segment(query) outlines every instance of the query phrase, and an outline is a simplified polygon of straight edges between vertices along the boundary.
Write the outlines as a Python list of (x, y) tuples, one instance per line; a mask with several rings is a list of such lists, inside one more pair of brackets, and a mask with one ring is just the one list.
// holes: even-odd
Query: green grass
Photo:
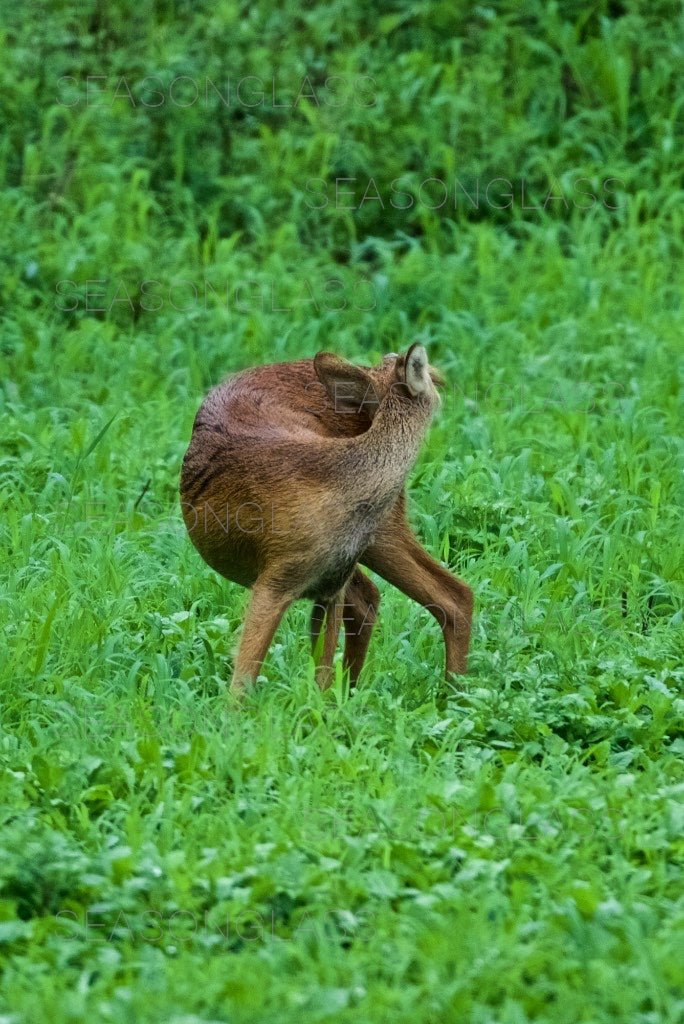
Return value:
[[(98, 2), (6, 8), (0, 98), (8, 127), (0, 143), (2, 334), (0, 340), (0, 490), (3, 567), (0, 613), (0, 1024), (112, 1022), (403, 1021), (490, 1024), (684, 1021), (684, 678), (682, 484), (682, 48), (676, 4), (617, 3), (383, 4), (372, 13), (343, 0), (324, 6)], [(338, 662), (336, 684), (323, 697), (315, 687), (304, 602), (288, 612), (268, 656), (262, 682), (243, 712), (229, 711), (225, 690), (247, 595), (202, 564), (183, 529), (176, 489), (195, 411), (208, 388), (238, 367), (332, 351), (368, 362), (419, 337), (450, 384), (410, 481), (411, 518), (428, 549), (472, 585), (477, 601), (469, 675), (460, 689), (442, 682), (442, 638), (431, 616), (382, 583), (382, 608), (359, 689), (349, 694)], [(322, 98), (327, 75), (372, 78), (374, 104), (223, 107), (203, 83), (275, 78), (279, 104), (296, 96), (307, 74)], [(520, 182), (537, 201), (585, 176), (598, 197), (607, 178), (620, 179), (618, 207), (522, 209)], [(516, 199), (509, 208), (453, 206), (454, 183), (509, 178)], [(137, 98), (145, 76), (159, 76), (166, 102), (154, 109), (111, 97), (121, 77)], [(200, 82), (200, 101), (186, 108), (168, 102), (170, 83), (181, 74)], [(334, 208), (335, 178), (355, 178), (356, 210)], [(85, 78), (106, 75), (103, 107), (86, 104)], [(404, 211), (386, 201), (397, 177), (415, 201)], [(316, 211), (306, 181), (324, 181), (329, 205)], [(430, 176), (450, 184), (446, 207), (427, 209), (439, 193)], [(371, 178), (383, 200), (359, 204)]]

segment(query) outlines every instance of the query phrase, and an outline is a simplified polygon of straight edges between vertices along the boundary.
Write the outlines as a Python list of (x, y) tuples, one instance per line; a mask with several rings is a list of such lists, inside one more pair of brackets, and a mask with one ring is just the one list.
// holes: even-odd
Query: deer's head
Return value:
[(319, 352), (314, 359), (314, 367), (318, 378), (325, 388), (329, 399), (329, 406), (335, 413), (356, 413), (373, 419), (385, 397), (391, 392), (408, 400), (428, 405), (432, 410), (441, 402), (436, 388), (443, 386), (445, 382), (437, 370), (429, 365), (426, 350), (420, 343), (413, 343), (404, 354), (390, 353), (375, 367), (358, 366), (330, 352)]

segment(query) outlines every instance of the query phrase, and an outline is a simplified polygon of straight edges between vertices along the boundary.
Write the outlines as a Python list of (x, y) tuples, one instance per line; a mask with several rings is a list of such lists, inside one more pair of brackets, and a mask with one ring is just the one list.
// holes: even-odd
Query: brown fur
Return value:
[(231, 689), (237, 693), (256, 678), (278, 624), (291, 601), (304, 597), (315, 601), (310, 631), (314, 647), (324, 629), (317, 679), (322, 688), (330, 684), (333, 658), (341, 623), (345, 624), (344, 665), (354, 683), (363, 665), (380, 598), (378, 587), (358, 568), (361, 562), (430, 610), (442, 628), (446, 651), (446, 673), (465, 673), (473, 606), (472, 590), (429, 556), (411, 532), (405, 513), (405, 481), (439, 399), (434, 385), (444, 383), (428, 364), (423, 347), (415, 344), (402, 356), (390, 355), (374, 368), (357, 367), (329, 353), (319, 353), (315, 359), (256, 367), (231, 377), (210, 392), (197, 413), (182, 470), (180, 490), (185, 523), (198, 553), (221, 575), (253, 590), (237, 655)]

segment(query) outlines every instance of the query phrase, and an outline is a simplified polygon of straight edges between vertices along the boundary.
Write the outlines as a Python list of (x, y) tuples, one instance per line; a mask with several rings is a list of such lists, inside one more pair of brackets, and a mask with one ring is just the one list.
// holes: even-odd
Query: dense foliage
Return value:
[[(682, 502), (682, 41), (679, 5), (662, 0), (451, 2), (219, 2), (3, 3), (0, 164), (2, 663), (0, 670), (0, 1022), (81, 1021), (212, 1023), (219, 1021), (644, 1022), (684, 1020)], [(239, 715), (227, 710), (225, 688), (246, 596), (203, 565), (184, 532), (177, 501), (178, 473), (197, 405), (210, 385), (245, 365), (332, 350), (367, 363), (420, 337), (450, 385), (411, 479), (412, 520), (429, 550), (474, 587), (477, 604), (470, 673), (461, 689), (441, 681), (442, 636), (430, 615), (384, 585), (382, 611), (360, 688), (349, 695), (339, 666), (335, 687), (322, 697), (314, 685), (304, 604), (292, 609), (278, 633), (252, 704)]]

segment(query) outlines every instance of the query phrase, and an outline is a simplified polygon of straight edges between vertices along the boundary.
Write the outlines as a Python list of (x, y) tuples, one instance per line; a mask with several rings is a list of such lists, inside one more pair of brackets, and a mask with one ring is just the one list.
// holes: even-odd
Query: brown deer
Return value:
[(237, 694), (256, 679), (280, 620), (290, 604), (301, 597), (314, 600), (310, 631), (314, 652), (321, 650), (315, 677), (323, 690), (331, 683), (333, 659), (341, 624), (346, 624), (343, 663), (354, 685), (364, 662), (380, 599), (378, 588), (359, 567), (360, 562), (431, 611), (442, 629), (446, 650), (446, 675), (466, 672), (473, 603), (472, 590), (428, 555), (411, 531), (406, 518), (405, 481), (439, 400), (435, 386), (445, 382), (429, 364), (424, 347), (416, 343), (403, 355), (389, 354), (376, 368), (360, 367), (324, 351), (312, 359), (256, 367), (236, 374), (212, 390), (198, 410), (182, 468), (180, 488), (183, 516), (193, 544), (208, 564), (225, 577), (253, 590), (234, 667), (231, 691)]

